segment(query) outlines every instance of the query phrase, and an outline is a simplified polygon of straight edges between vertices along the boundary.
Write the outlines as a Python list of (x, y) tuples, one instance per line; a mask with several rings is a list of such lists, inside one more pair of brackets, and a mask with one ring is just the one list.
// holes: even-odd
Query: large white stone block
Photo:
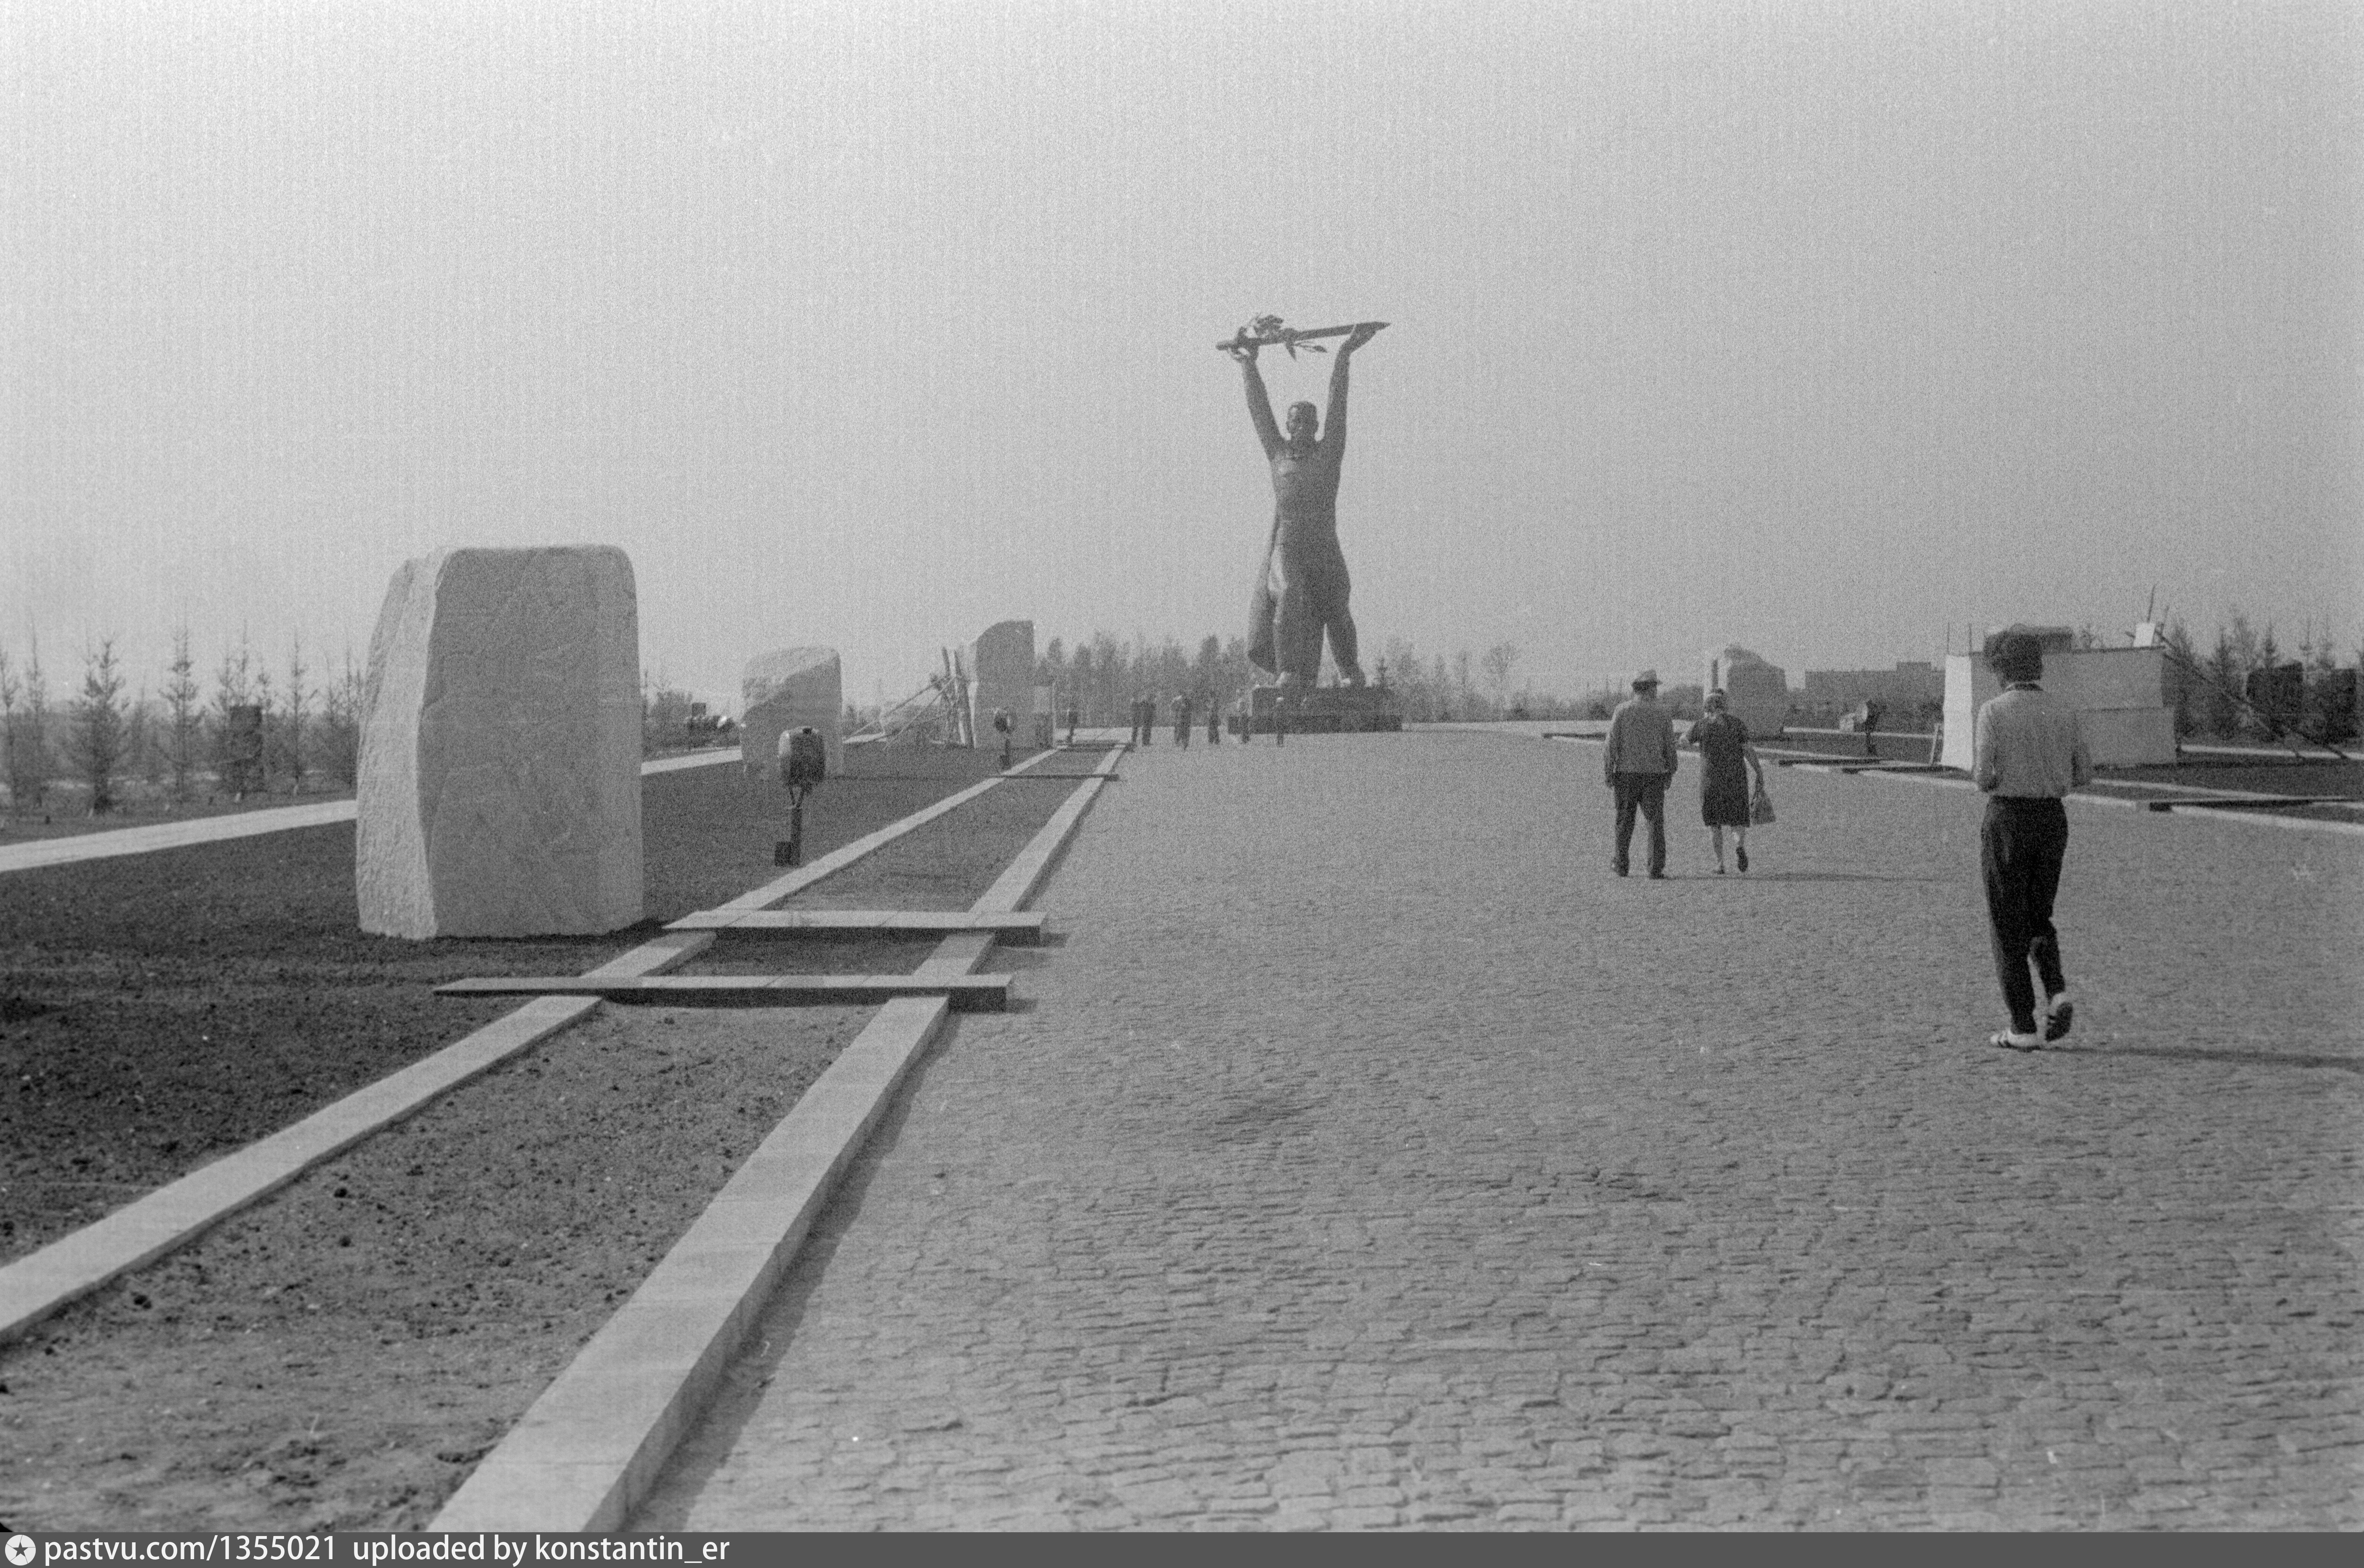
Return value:
[(1786, 672), (1744, 648), (1733, 645), (1708, 651), (1704, 658), (1702, 692), (1721, 688), (1726, 691), (1729, 711), (1741, 719), (1752, 739), (1769, 739), (1784, 732), (1789, 704)]
[[(2041, 684), (2078, 708), (2087, 746), (2096, 766), (2130, 766), (2171, 763), (2176, 756), (2172, 707), (2167, 703), (2164, 651), (2155, 648), (2046, 650)], [(2001, 692), (2001, 682), (1979, 655), (1956, 654), (1946, 657), (1942, 763), (1967, 771), (1975, 764), (1975, 710)]]
[(741, 728), (743, 771), (751, 783), (777, 784), (776, 748), (780, 734), (810, 725), (825, 739), (830, 774), (840, 775), (843, 770), (842, 721), (843, 702), (840, 655), (834, 648), (806, 647), (776, 651), (749, 661), (742, 676)]
[(999, 740), (991, 721), (996, 708), (1007, 708), (1013, 718), (1013, 734), (1023, 739), (1027, 715), (1031, 711), (1035, 665), (1033, 624), (1030, 619), (998, 622), (982, 634), (970, 649), (971, 715), (976, 745), (997, 748)]
[(360, 746), (356, 882), (362, 930), (408, 938), (597, 934), (634, 924), (643, 917), (639, 652), (634, 581), (629, 558), (612, 546), (447, 550), (404, 564), (392, 581), (372, 640)]

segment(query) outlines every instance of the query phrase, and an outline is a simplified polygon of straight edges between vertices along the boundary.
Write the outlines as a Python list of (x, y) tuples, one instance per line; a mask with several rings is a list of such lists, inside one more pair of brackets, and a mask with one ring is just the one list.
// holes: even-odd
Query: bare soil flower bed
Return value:
[[(196, 1242), (79, 1303), (0, 1354), (0, 1524), (17, 1529), (394, 1529), (421, 1526), (869, 1017), (863, 1008), (729, 1010), (611, 1006), (309, 1174)], [(0, 994), (16, 1001), (0, 1049), (11, 1084), (0, 1120), (14, 1255), (442, 1045), (515, 1006), (431, 997), (432, 984), (465, 973), (580, 972), (646, 938), (648, 929), (585, 941), (392, 943), (354, 931), (350, 826), (11, 875), (0, 883)], [(650, 777), (644, 797), (652, 927), (770, 880), (780, 805), (726, 766)], [(889, 847), (798, 900), (839, 906), (962, 907), (976, 899), (1075, 785), (1007, 784)], [(992, 771), (980, 753), (872, 751), (808, 806), (809, 856), (873, 830)], [(730, 941), (713, 951), (715, 967), (907, 970), (927, 945), (871, 940), (806, 950)]]

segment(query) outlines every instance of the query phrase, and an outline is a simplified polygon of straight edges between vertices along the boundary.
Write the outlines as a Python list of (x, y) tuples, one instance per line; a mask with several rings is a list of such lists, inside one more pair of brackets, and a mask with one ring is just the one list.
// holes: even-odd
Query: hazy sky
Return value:
[[(318, 662), (365, 649), (386, 582), (403, 559), (444, 546), (606, 541), (635, 562), (644, 663), (726, 704), (748, 657), (794, 643), (837, 645), (853, 698), (915, 688), (944, 646), (1017, 616), (1048, 637), (1238, 635), (1272, 503), (1233, 368), (1211, 345), (1252, 315), (1394, 323), (1359, 359), (1340, 525), (1366, 647), (1406, 635), (1428, 654), (1515, 641), (1519, 680), (1569, 692), (1643, 662), (1689, 674), (1708, 645), (1744, 641), (1792, 672), (1935, 657), (1967, 621), (2133, 625), (2149, 592), (2202, 628), (2235, 608), (2364, 640), (2364, 10), (2352, 4), (1823, 3), (944, 5), (166, 3), (0, 0), (7, 366), (0, 417), (0, 647), (21, 658), (35, 626), (53, 679), (109, 634), (151, 685), (184, 618), (208, 667), (242, 627), (275, 666), (299, 633)], [(1266, 357), (1277, 399), (1319, 395), (1329, 361)]]

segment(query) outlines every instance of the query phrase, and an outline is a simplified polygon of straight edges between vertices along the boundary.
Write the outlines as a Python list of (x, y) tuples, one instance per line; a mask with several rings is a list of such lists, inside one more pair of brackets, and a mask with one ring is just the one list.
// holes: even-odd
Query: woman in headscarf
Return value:
[(1701, 816), (1712, 837), (1717, 874), (1724, 874), (1723, 829), (1728, 827), (1734, 830), (1737, 870), (1745, 874), (1750, 867), (1745, 840), (1750, 816), (1749, 772), (1753, 771), (1759, 788), (1763, 782), (1762, 765), (1743, 721), (1729, 712), (1726, 693), (1720, 688), (1706, 694), (1703, 717), (1691, 727), (1685, 742), (1698, 748), (1701, 753)]

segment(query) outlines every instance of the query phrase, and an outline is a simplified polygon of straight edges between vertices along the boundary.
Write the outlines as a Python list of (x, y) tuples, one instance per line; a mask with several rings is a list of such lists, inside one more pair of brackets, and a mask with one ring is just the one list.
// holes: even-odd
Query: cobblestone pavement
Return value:
[(713, 1409), (636, 1521), (643, 1528), (2313, 1527), (2364, 1526), (2358, 1137), (2364, 850), (2355, 840), (2076, 806), (2060, 919), (2080, 1015), (2068, 1048), (2024, 1057), (1982, 1043), (2002, 1021), (1975, 886), (1977, 796), (1888, 781), (1783, 774), (1748, 877), (1714, 877), (1688, 772), (1674, 790), (1672, 880), (1611, 877), (1597, 748), (1495, 736), (1414, 734), (1153, 751), (1129, 760), (1042, 901), (1065, 945), (1010, 951), (1026, 1011), (962, 1018), (855, 1168)]

